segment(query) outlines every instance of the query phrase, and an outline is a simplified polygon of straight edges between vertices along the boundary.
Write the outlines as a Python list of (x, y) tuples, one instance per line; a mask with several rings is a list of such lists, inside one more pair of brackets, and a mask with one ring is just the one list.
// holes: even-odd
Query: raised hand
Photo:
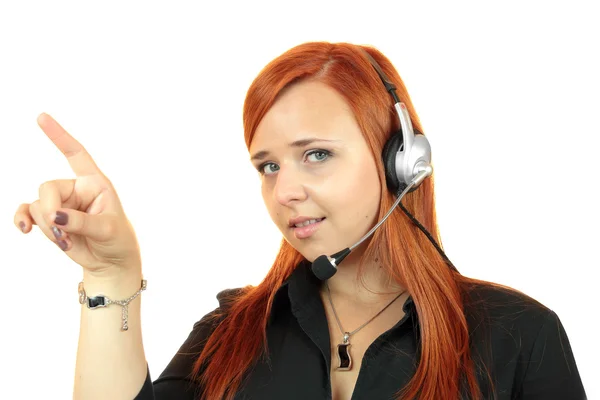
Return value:
[(24, 203), (19, 206), (14, 217), (14, 223), (25, 233), (31, 232), (33, 225), (37, 225), (49, 240), (55, 243), (74, 261), (83, 267), (86, 273), (99, 277), (119, 275), (126, 268), (141, 268), (141, 260), (138, 243), (134, 230), (126, 216), (114, 187), (107, 177), (103, 174), (85, 148), (49, 115), (44, 113), (38, 117), (37, 122), (42, 130), (67, 159), (75, 175), (75, 179), (47, 181), (39, 186), (39, 198), (32, 203)]

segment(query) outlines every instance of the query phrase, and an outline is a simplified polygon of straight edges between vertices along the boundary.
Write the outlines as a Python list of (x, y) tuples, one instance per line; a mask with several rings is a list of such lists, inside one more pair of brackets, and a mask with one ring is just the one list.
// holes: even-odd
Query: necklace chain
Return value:
[(403, 291), (397, 296), (387, 305), (380, 311), (374, 316), (355, 330), (351, 332), (344, 332), (340, 321), (332, 301), (331, 296), (330, 290), (326, 281), (325, 284), (327, 289), (328, 297), (330, 303), (340, 331), (344, 337), (344, 343), (346, 343), (349, 337), (357, 332), (365, 326), (372, 321), (384, 311), (397, 299), (407, 290)]

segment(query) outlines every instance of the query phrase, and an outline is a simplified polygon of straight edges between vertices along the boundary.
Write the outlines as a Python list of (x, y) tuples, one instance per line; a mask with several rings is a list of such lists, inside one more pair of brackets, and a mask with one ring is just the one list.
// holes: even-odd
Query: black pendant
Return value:
[(337, 344), (337, 354), (339, 363), (336, 369), (342, 371), (347, 371), (351, 370), (352, 364), (352, 360), (350, 354), (351, 343), (346, 343), (344, 344)]

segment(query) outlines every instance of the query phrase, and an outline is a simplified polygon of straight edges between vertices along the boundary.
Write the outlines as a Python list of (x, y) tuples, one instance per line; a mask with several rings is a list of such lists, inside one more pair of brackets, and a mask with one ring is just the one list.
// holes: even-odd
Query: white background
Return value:
[(507, 284), (526, 292), (557, 312), (566, 327), (589, 398), (600, 395), (600, 387), (592, 374), (597, 368), (597, 292), (599, 202), (598, 191), (599, 103), (598, 14), (591, 2), (562, 1), (442, 2), (371, 1), (352, 4), (345, 2), (205, 2), (165, 2), (161, 4), (117, 2), (24, 2), (0, 5), (0, 217), (2, 341), (0, 350), (2, 386), (7, 398), (71, 398), (79, 324), (77, 289), (82, 270), (37, 230), (26, 236), (13, 226), (13, 215), (19, 203), (35, 201), (39, 184), (47, 180), (73, 177), (66, 160), (35, 124), (38, 114), (46, 111), (82, 142), (115, 185), (139, 236), (148, 286), (142, 301), (144, 345), (152, 376), (157, 378), (198, 319), (218, 305), (214, 295), (221, 289), (259, 283), (275, 257), (281, 237), (263, 206), (258, 179), (250, 164), (243, 139), (241, 112), (246, 89), (263, 66), (287, 49), (311, 39), (374, 45), (390, 58), (405, 81), (433, 148), (438, 216), (445, 252), (463, 274)]

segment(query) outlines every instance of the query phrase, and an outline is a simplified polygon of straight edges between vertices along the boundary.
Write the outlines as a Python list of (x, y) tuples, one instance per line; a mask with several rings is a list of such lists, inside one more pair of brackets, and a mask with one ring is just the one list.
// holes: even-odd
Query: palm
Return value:
[[(85, 212), (88, 214), (95, 215), (114, 211), (120, 208), (118, 200), (107, 183), (105, 177), (95, 174), (96, 175), (80, 176), (75, 179), (72, 193), (63, 204), (63, 207)], [(101, 244), (90, 238), (82, 235), (74, 234), (69, 234), (73, 244), (72, 250), (67, 253), (71, 259), (81, 265), (92, 265), (97, 264), (100, 260), (99, 248)]]

